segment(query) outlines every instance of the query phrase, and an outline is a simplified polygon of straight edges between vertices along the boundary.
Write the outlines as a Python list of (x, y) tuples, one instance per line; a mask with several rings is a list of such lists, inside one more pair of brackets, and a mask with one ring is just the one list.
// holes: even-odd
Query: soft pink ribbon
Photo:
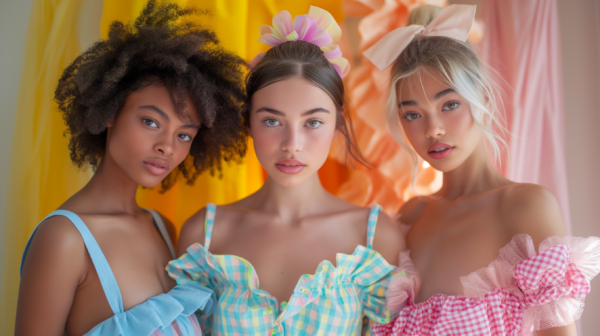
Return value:
[(425, 36), (440, 36), (452, 38), (462, 42), (466, 41), (474, 21), (476, 9), (475, 5), (451, 5), (445, 9), (426, 27), (419, 25), (413, 25), (396, 29), (389, 33), (362, 54), (368, 59), (380, 70), (383, 71), (391, 65), (414, 38), (421, 33)]

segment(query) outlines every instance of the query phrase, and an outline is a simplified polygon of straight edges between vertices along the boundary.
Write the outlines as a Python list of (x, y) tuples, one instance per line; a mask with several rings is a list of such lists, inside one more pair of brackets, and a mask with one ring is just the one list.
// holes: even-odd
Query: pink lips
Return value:
[(169, 165), (168, 161), (163, 160), (159, 159), (151, 159), (143, 161), (143, 162), (147, 169), (152, 173), (156, 175), (162, 175), (166, 173), (169, 169)]
[(452, 150), (453, 152), (454, 147), (444, 143), (438, 142), (429, 147), (428, 152), (429, 156), (433, 158), (434, 159), (441, 159), (446, 157), (451, 154)]
[(286, 174), (296, 174), (300, 172), (304, 169), (306, 165), (301, 162), (301, 161), (293, 159), (284, 159), (279, 161), (275, 164), (278, 170)]

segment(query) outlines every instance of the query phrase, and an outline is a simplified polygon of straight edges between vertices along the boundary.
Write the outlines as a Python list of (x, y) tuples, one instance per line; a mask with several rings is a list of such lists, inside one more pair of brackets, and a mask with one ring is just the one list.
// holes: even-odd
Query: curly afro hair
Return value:
[(195, 106), (202, 125), (192, 143), (189, 156), (162, 182), (162, 191), (169, 189), (181, 173), (190, 185), (202, 171), (210, 169), (211, 173), (221, 169), (221, 161), (240, 161), (246, 152), (246, 135), (241, 113), (245, 96), (243, 74), (246, 64), (242, 58), (221, 48), (214, 32), (184, 18), (201, 12), (192, 7), (183, 8), (173, 4), (150, 1), (132, 25), (116, 21), (111, 24), (108, 39), (97, 42), (65, 69), (56, 89), (55, 98), (63, 115), (70, 138), (69, 146), (71, 160), (80, 168), (84, 168), (89, 164), (95, 171), (105, 153), (108, 123), (119, 113), (130, 93), (153, 84), (163, 85), (170, 93), (178, 114), (183, 112), (186, 94)]

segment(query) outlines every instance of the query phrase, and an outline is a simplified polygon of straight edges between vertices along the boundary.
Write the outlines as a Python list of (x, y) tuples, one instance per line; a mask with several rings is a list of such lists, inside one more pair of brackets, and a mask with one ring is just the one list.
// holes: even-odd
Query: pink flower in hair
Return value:
[[(342, 79), (349, 72), (350, 68), (348, 61), (343, 57), (339, 47), (336, 43), (341, 38), (341, 29), (329, 12), (317, 7), (311, 6), (308, 15), (297, 15), (292, 22), (292, 15), (287, 11), (282, 11), (274, 16), (272, 22), (273, 26), (263, 25), (260, 29), (261, 36), (258, 41), (271, 47), (275, 47), (285, 42), (292, 41), (305, 41), (318, 46), (324, 52), (324, 56), (330, 61)], [(250, 62), (250, 67), (254, 67), (261, 60), (265, 53), (260, 53)]]

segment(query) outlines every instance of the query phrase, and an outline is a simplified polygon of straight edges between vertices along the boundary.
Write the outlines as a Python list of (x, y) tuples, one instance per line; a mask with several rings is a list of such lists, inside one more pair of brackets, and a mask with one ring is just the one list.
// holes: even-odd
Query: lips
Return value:
[(438, 142), (429, 147), (428, 152), (429, 156), (433, 158), (434, 159), (441, 159), (446, 157), (451, 154), (454, 148), (453, 146), (444, 143)]
[(157, 175), (162, 175), (169, 171), (169, 165), (168, 161), (160, 159), (151, 159), (143, 161), (143, 162), (145, 166), (152, 174)]
[(293, 159), (284, 159), (279, 161), (275, 164), (277, 169), (282, 172), (286, 174), (296, 174), (302, 171), (306, 166), (306, 165), (301, 162), (301, 161)]

